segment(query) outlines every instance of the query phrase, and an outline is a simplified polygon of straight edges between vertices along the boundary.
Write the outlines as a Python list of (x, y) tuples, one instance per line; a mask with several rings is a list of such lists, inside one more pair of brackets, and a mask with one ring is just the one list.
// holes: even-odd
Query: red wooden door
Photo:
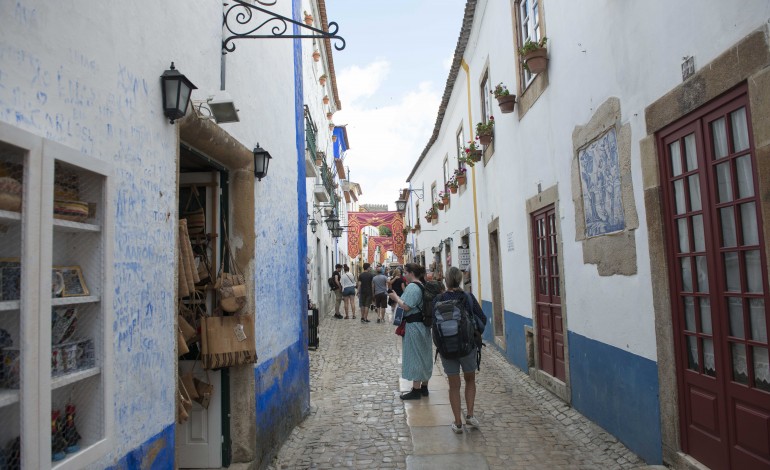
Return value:
[(767, 264), (765, 252), (748, 103), (745, 87), (732, 92), (685, 119), (661, 131), (658, 136), (665, 218), (680, 407), (680, 422), (683, 450), (711, 468), (770, 469), (770, 366), (768, 362)]
[(566, 382), (564, 350), (564, 334), (561, 309), (560, 288), (560, 278), (558, 258), (555, 212), (554, 206), (552, 205), (537, 212), (532, 215), (533, 243), (535, 258), (536, 296), (538, 349), (540, 369), (561, 380)]

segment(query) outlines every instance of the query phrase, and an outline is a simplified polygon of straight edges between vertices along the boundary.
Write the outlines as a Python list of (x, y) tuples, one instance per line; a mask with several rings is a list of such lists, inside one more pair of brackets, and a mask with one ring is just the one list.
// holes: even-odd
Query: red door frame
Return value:
[(566, 383), (566, 368), (564, 352), (564, 333), (560, 291), (560, 278), (555, 213), (555, 205), (551, 205), (532, 213), (532, 238), (534, 258), (536, 307), (539, 366), (541, 370)]
[[(744, 84), (658, 132), (657, 139), (669, 272), (672, 318), (680, 411), (679, 415), (682, 449), (713, 468), (770, 468), (770, 445), (758, 441), (766, 440), (770, 411), (770, 394), (733, 381), (730, 344), (743, 344), (746, 348), (746, 364), (751, 378), (752, 360), (749, 346), (755, 345), (767, 348), (767, 344), (749, 340), (729, 339), (730, 326), (725, 297), (727, 291), (722, 256), (723, 252), (743, 253), (747, 248), (739, 243), (736, 248), (722, 248), (719, 218), (719, 208), (731, 206), (738, 210), (739, 200), (731, 163), (731, 179), (734, 198), (728, 203), (718, 203), (716, 196), (716, 165), (733, 160), (732, 153), (714, 163), (710, 123), (740, 108), (745, 108), (754, 188), (753, 196), (745, 199), (756, 203), (758, 247), (752, 245), (748, 249), (759, 250), (763, 293), (756, 296), (764, 299), (766, 313), (769, 296), (767, 266), (760, 202), (761, 188), (758, 183), (747, 86)], [(679, 259), (695, 257), (692, 229), (689, 230), (690, 252), (678, 254), (678, 240), (674, 224), (675, 219), (687, 219), (702, 212), (708, 277), (708, 292), (699, 295), (694, 264), (692, 270), (693, 292), (683, 292)], [(669, 164), (669, 143), (678, 141), (691, 133), (695, 134), (698, 159), (698, 170), (689, 173), (683, 166), (681, 175), (673, 178)], [(676, 214), (672, 183), (674, 179), (685, 180), (688, 173), (699, 174), (702, 207), (700, 211), (692, 211), (687, 197), (685, 213)], [(685, 317), (681, 302), (685, 296), (696, 298), (709, 298), (712, 334), (703, 334), (699, 306), (695, 310), (696, 332), (686, 331)], [(713, 338), (715, 371), (712, 376), (704, 372), (703, 341)], [(688, 368), (686, 337), (694, 337), (698, 344), (698, 372)], [(729, 292), (731, 297), (752, 298), (745, 290), (745, 273), (741, 271), (741, 290)], [(711, 420), (696, 418), (698, 402), (703, 409), (716, 408)], [(704, 428), (712, 424), (718, 434), (710, 436)], [(736, 239), (741, 240), (740, 224), (736, 224)], [(728, 132), (728, 148), (732, 149), (732, 134)], [(744, 306), (744, 331), (748, 317)], [(715, 392), (715, 397), (708, 397), (708, 390)], [(745, 426), (739, 430), (739, 419)]]

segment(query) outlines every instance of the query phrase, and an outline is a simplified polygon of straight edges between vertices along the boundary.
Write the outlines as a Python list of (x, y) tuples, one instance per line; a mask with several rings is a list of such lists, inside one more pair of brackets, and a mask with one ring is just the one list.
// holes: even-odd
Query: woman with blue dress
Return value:
[(401, 400), (414, 400), (429, 395), (428, 382), (432, 375), (433, 366), (432, 361), (432, 341), (430, 328), (426, 327), (422, 321), (422, 290), (420, 284), (425, 272), (423, 267), (415, 263), (405, 264), (404, 275), (408, 284), (400, 297), (393, 290), (389, 294), (389, 298), (405, 311), (404, 317), (406, 322), (402, 345), (402, 377), (413, 382), (412, 390), (400, 395)]

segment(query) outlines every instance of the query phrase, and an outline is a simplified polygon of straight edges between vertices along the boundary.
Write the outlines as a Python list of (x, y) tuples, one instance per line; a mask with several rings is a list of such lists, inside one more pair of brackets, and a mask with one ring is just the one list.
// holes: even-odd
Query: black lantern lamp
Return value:
[(164, 115), (170, 119), (170, 123), (174, 123), (175, 120), (183, 117), (186, 113), (187, 108), (192, 90), (197, 88), (193, 83), (177, 70), (176, 70), (172, 61), (169, 71), (168, 69), (161, 75)]
[(405, 212), (407, 203), (407, 200), (403, 199), (400, 199), (396, 200), (396, 207), (398, 212)]
[(339, 224), (340, 220), (336, 215), (336, 213), (332, 213), (326, 220), (327, 226), (330, 231), (334, 231), (335, 229), (339, 228)]
[(266, 176), (268, 171), (269, 163), (272, 158), (268, 151), (264, 150), (259, 144), (253, 149), (254, 165), (254, 175), (259, 181)]
[(343, 228), (338, 226), (332, 229), (331, 230), (332, 236), (335, 238), (340, 238), (342, 234), (343, 230)]
[(315, 219), (312, 219), (309, 224), (309, 225), (311, 229), (312, 233), (316, 233), (318, 223), (317, 223)]

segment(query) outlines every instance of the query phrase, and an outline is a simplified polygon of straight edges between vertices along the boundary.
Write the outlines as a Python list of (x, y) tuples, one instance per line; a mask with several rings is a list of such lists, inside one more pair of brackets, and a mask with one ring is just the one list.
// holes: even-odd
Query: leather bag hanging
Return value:
[(201, 359), (204, 369), (215, 369), (253, 363), (257, 362), (254, 315), (240, 315), (238, 316), (205, 316), (201, 318)]
[[(246, 291), (245, 278), (238, 268), (236, 263), (229, 243), (229, 239), (225, 230), (224, 235), (224, 249), (225, 253), (222, 258), (217, 281), (215, 287), (219, 296), (219, 304), (223, 311), (230, 313), (240, 310), (246, 303)], [(225, 272), (225, 258), (229, 259), (229, 272)]]

